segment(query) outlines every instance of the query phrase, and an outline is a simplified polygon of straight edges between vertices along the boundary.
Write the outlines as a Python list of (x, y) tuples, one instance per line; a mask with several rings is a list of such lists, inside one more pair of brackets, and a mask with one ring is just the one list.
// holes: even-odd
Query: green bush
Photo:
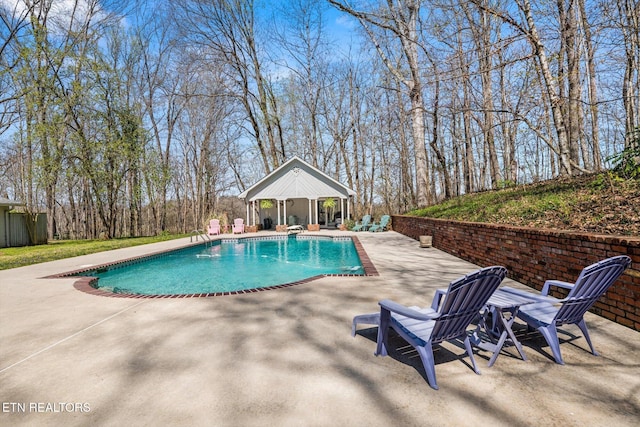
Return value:
[(622, 177), (629, 179), (640, 179), (640, 127), (636, 127), (631, 136), (631, 143), (620, 153), (610, 157), (609, 160), (613, 162), (614, 166), (614, 172), (615, 172)]
[(352, 230), (355, 225), (355, 221), (351, 219), (348, 219), (344, 221), (344, 224), (347, 230)]

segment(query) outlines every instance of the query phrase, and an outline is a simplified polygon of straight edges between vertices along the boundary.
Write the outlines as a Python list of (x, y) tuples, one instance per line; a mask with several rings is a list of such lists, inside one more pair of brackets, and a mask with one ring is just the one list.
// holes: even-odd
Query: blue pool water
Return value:
[(207, 246), (202, 245), (179, 250), (134, 263), (125, 263), (79, 274), (98, 277), (97, 287), (111, 292), (151, 295), (185, 294), (223, 292), (260, 288), (289, 283), (324, 274), (340, 274), (363, 275), (364, 271), (353, 242), (349, 239), (313, 238), (300, 239), (283, 237), (279, 239), (239, 239), (226, 242), (218, 240)]

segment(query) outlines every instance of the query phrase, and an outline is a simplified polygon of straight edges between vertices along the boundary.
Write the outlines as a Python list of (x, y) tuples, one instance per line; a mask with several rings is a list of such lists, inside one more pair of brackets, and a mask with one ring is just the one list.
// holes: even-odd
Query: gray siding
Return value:
[[(0, 210), (0, 247), (14, 247), (25, 246), (31, 244), (31, 240), (27, 226), (26, 217), (26, 213), (11, 213), (6, 210)], [(47, 223), (46, 214), (42, 213), (36, 215), (36, 220), (34, 232), (34, 244), (47, 244)]]

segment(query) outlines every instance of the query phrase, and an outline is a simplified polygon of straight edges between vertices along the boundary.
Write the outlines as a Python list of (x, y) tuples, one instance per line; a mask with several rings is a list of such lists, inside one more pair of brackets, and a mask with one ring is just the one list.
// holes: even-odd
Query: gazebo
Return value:
[(351, 205), (349, 200), (357, 193), (296, 156), (295, 156), (240, 194), (239, 198), (245, 201), (246, 207), (246, 223), (258, 230), (258, 224), (270, 229), (271, 224), (276, 224), (276, 231), (284, 231), (289, 226), (297, 225), (305, 226), (312, 231), (317, 231), (322, 226), (326, 227), (337, 226), (350, 216)]

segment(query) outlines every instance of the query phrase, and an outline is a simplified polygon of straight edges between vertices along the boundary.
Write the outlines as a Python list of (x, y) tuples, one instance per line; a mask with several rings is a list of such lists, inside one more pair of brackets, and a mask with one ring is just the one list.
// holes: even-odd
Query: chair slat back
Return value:
[(507, 274), (506, 268), (499, 266), (494, 266), (482, 269), (458, 279), (450, 284), (441, 306), (431, 337), (433, 343), (453, 339), (464, 335), (468, 326), (479, 313), (493, 293), (498, 287)]
[(555, 317), (555, 323), (558, 325), (575, 323), (580, 321), (584, 315), (601, 296), (605, 294), (607, 290), (620, 276), (631, 263), (631, 259), (626, 255), (609, 258), (584, 268), (580, 274), (574, 286), (571, 290)]

